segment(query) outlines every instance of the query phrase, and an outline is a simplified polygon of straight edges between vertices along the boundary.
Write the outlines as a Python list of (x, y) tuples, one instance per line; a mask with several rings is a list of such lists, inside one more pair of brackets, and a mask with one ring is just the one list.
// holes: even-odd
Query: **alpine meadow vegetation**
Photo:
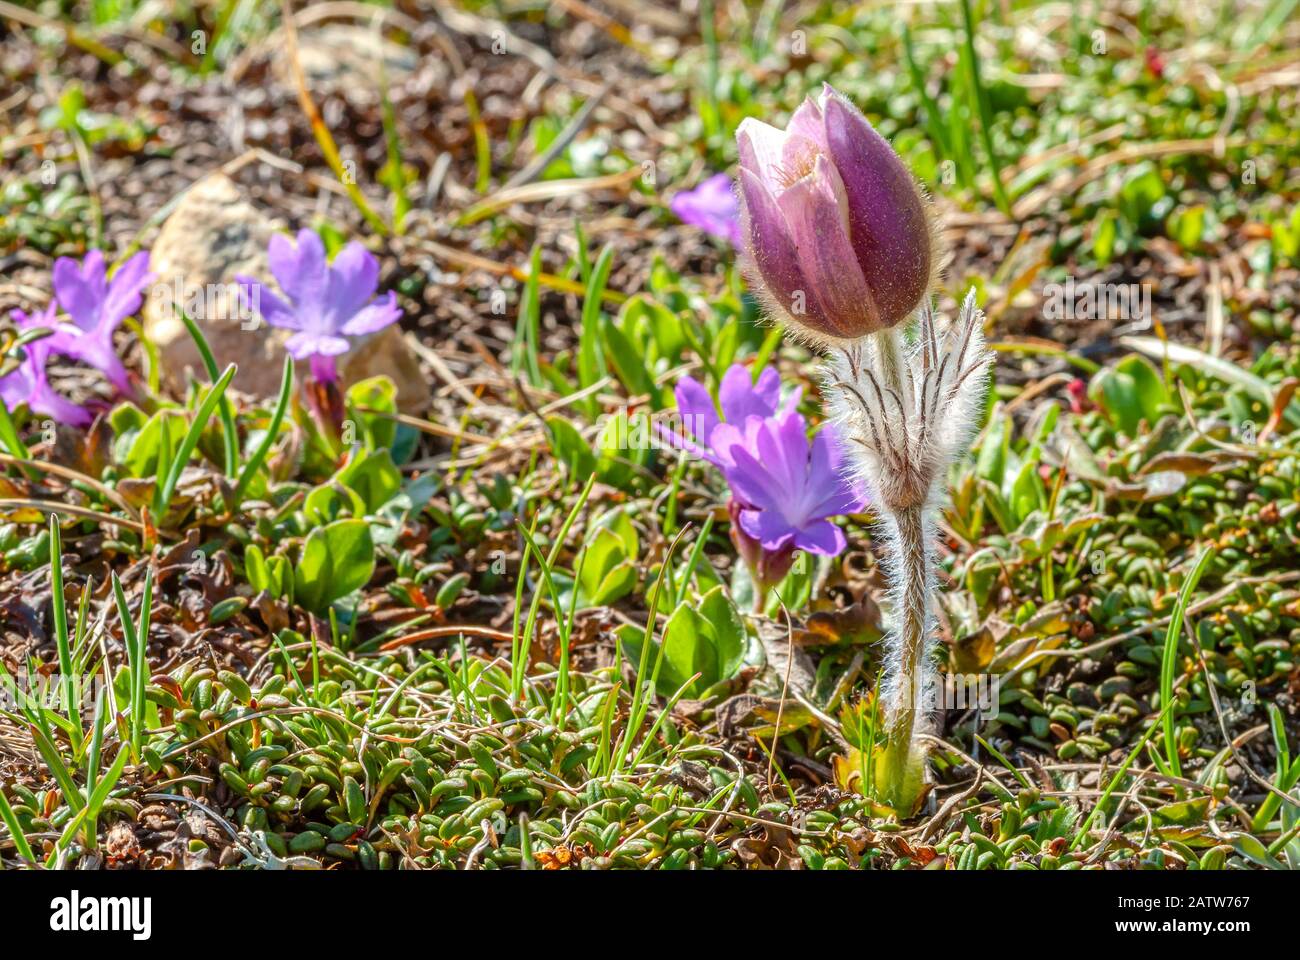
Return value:
[(345, 2), (0, 2), (0, 525), (0, 871), (31, 880), (47, 870), (415, 870), (1277, 871), (1300, 868), (1300, 125), (1296, 121), (1297, 4), (1256, 0), (868, 4)]

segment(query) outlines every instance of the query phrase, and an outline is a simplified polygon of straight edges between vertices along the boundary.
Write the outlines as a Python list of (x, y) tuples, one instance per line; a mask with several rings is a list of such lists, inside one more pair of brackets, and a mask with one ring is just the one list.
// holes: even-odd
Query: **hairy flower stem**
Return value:
[(919, 309), (916, 337), (910, 346), (894, 328), (874, 333), (829, 354), (824, 399), (857, 457), (857, 468), (878, 508), (889, 549), (887, 567), (897, 620), (886, 651), (886, 683), (879, 702), (885, 707), (886, 735), (879, 764), (873, 767), (875, 793), (905, 818), (914, 811), (923, 786), (926, 752), (921, 742), (935, 681), (931, 611), (935, 588), (932, 552), (936, 511), (944, 499), (948, 466), (967, 453), (970, 430), (978, 411), (991, 354), (983, 346), (982, 317), (970, 292), (963, 301), (957, 318), (940, 328), (928, 302)]
[(925, 718), (925, 707), (932, 683), (930, 603), (932, 576), (932, 554), (929, 541), (932, 523), (924, 504), (902, 508), (893, 512), (895, 560), (893, 569), (895, 592), (898, 602), (897, 657), (891, 659), (887, 688), (892, 692), (888, 707), (888, 729), (882, 774), (887, 802), (903, 815), (910, 813), (920, 789), (926, 751), (913, 741)]

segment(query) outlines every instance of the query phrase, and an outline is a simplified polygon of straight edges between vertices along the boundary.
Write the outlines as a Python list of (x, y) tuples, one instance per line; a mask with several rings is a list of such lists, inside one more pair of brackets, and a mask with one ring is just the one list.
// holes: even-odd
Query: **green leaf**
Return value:
[(304, 512), (314, 523), (324, 523), (338, 518), (345, 508), (355, 517), (374, 514), (400, 491), (402, 482), (401, 475), (386, 448), (371, 453), (355, 452), (331, 479), (310, 493), (304, 503)]
[(119, 407), (123, 412), (122, 421), (126, 429), (120, 431), (116, 458), (130, 477), (141, 478), (158, 476), (171, 462), (175, 453), (172, 438), (179, 435), (185, 422), (183, 414), (173, 408), (160, 410), (137, 427), (131, 412)]
[(1118, 220), (1112, 211), (1102, 211), (1095, 223), (1092, 239), (1092, 249), (1093, 255), (1101, 267), (1109, 264), (1115, 255), (1118, 233)]
[(735, 675), (743, 661), (747, 644), (745, 628), (736, 607), (720, 585), (708, 591), (700, 601), (699, 608), (710, 629), (719, 667), (719, 679), (728, 679)]
[[(1126, 336), (1119, 339), (1120, 345), (1139, 352), (1149, 357), (1175, 364), (1187, 364), (1206, 374), (1243, 389), (1271, 409), (1275, 401), (1275, 393), (1271, 385), (1260, 377), (1227, 359), (1209, 354), (1192, 346), (1166, 342), (1154, 337)], [(1300, 401), (1293, 400), (1286, 409), (1285, 416), (1289, 423), (1300, 427)]]
[(565, 465), (571, 477), (583, 480), (596, 471), (597, 458), (592, 448), (570, 421), (560, 416), (552, 416), (546, 420), (551, 432), (552, 451), (559, 462)]
[(300, 605), (320, 614), (333, 602), (362, 587), (368, 582), (375, 569), (374, 548), (368, 522), (358, 519), (346, 519), (334, 522), (313, 531), (307, 538), (294, 575), (295, 595)]
[(361, 431), (361, 438), (369, 451), (384, 448), (392, 449), (396, 437), (398, 424), (394, 417), (397, 412), (396, 386), (390, 377), (382, 375), (365, 379), (354, 384), (347, 390), (345, 401), (348, 408), (354, 415)]
[(647, 367), (644, 355), (614, 323), (607, 320), (604, 326), (604, 336), (607, 359), (611, 362), (619, 379), (630, 394), (634, 396), (649, 396), (655, 408), (659, 407), (659, 392)]
[(1144, 358), (1135, 355), (1126, 357), (1114, 366), (1105, 368), (1094, 376), (1089, 388), (1089, 396), (1123, 432), (1131, 436), (1137, 436), (1139, 424), (1145, 420), (1150, 426), (1156, 423), (1163, 408), (1170, 403), (1170, 396), (1158, 371)]
[[(599, 381), (605, 374), (605, 362), (600, 337), (601, 303), (611, 269), (614, 250), (612, 245), (606, 244), (587, 280), (583, 304), (578, 356), (578, 373), (580, 386), (586, 388)], [(599, 408), (597, 399), (593, 396), (584, 399), (584, 406), (589, 416), (594, 416)]]
[(631, 418), (625, 410), (619, 410), (607, 419), (597, 442), (598, 458), (595, 468), (600, 481), (612, 487), (627, 489), (638, 473), (633, 465), (644, 467), (648, 464), (651, 445), (649, 418), (642, 416)]
[(685, 696), (692, 697), (718, 680), (717, 652), (709, 636), (709, 623), (689, 604), (683, 604), (677, 608), (664, 628), (663, 641), (664, 664), (660, 675), (659, 693), (669, 695), (684, 684), (696, 673), (701, 674), (687, 689)]
[(1285, 869), (1282, 864), (1270, 855), (1262, 843), (1252, 835), (1241, 833), (1232, 838), (1231, 844), (1237, 853), (1258, 865), (1277, 870)]
[(1151, 226), (1152, 221), (1159, 218), (1159, 210), (1166, 195), (1166, 187), (1157, 167), (1149, 161), (1142, 161), (1130, 169), (1124, 178), (1119, 191), (1117, 206), (1122, 216), (1136, 229)]

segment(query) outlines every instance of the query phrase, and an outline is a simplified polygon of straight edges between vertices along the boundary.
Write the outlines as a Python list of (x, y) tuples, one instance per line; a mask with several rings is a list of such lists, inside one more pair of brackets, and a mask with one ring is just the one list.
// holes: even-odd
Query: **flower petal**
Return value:
[(746, 238), (745, 253), (761, 279), (766, 292), (780, 309), (796, 323), (805, 322), (816, 330), (822, 323), (820, 304), (809, 289), (799, 263), (798, 251), (791, 237), (788, 223), (772, 195), (756, 175), (741, 169), (742, 229)]
[(725, 174), (720, 173), (708, 178), (692, 190), (678, 192), (670, 201), (670, 210), (683, 222), (699, 228), (712, 235), (729, 241), (734, 245), (739, 245), (740, 240), (739, 211), (738, 202), (731, 179)]
[(683, 427), (689, 435), (704, 443), (708, 443), (714, 427), (720, 422), (712, 397), (705, 386), (690, 376), (682, 376), (678, 382), (675, 391), (678, 412)]
[(828, 149), (821, 105), (810, 95), (795, 111), (785, 131), (788, 135), (811, 141), (821, 153)]
[(779, 375), (775, 369), (769, 367), (763, 371), (757, 385), (753, 381), (751, 370), (736, 363), (730, 367), (724, 376), (719, 391), (719, 398), (725, 420), (734, 424), (744, 424), (749, 416), (769, 417), (774, 413), (779, 399), (780, 382)]
[(297, 234), (297, 244), (282, 234), (273, 234), (268, 245), (268, 261), (272, 272), (280, 287), (304, 311), (303, 318), (308, 321), (311, 314), (318, 314), (324, 304), (328, 288), (328, 276), (326, 258), (323, 243), (314, 231), (303, 229)]
[(770, 509), (743, 509), (739, 515), (739, 522), (745, 533), (759, 542), (764, 550), (771, 551), (780, 549), (792, 540), (797, 540), (798, 529), (793, 526), (777, 511)]
[(328, 269), (328, 288), (326, 296), (327, 309), (337, 319), (340, 327), (365, 306), (374, 296), (377, 289), (379, 270), (378, 260), (358, 241), (351, 241), (337, 254)]
[(813, 438), (808, 473), (812, 488), (809, 492), (810, 516), (819, 517), (837, 516), (860, 512), (866, 505), (865, 498), (843, 471), (843, 455), (839, 440), (830, 426), (824, 428)]
[(137, 312), (140, 308), (143, 291), (157, 278), (149, 272), (150, 256), (148, 252), (140, 252), (129, 258), (113, 275), (108, 285), (101, 312), (101, 326), (110, 330), (116, 329), (125, 318)]
[(785, 132), (751, 117), (745, 117), (737, 128), (737, 141), (741, 170), (749, 172), (770, 190), (779, 187), (779, 175), (784, 163)]
[(302, 329), (302, 324), (295, 310), (272, 292), (268, 286), (245, 275), (237, 275), (235, 279), (239, 285), (241, 297), (271, 326), (283, 329), (298, 330)]
[(827, 556), (836, 556), (845, 549), (847, 542), (843, 532), (839, 527), (827, 520), (822, 519), (813, 521), (800, 527), (794, 534), (793, 541), (795, 546), (811, 554)]
[(91, 366), (100, 372), (123, 394), (131, 394), (133, 390), (127, 370), (114, 348), (111, 329), (86, 333), (68, 323), (57, 327), (57, 340), (50, 345), (50, 349)]
[(98, 328), (105, 292), (103, 259), (101, 251), (91, 250), (80, 264), (67, 256), (56, 259), (52, 272), (52, 282), (56, 298), (75, 324), (86, 332)]
[(295, 360), (302, 360), (316, 354), (327, 356), (336, 356), (346, 352), (349, 346), (348, 341), (340, 337), (319, 334), (310, 331), (296, 333), (285, 342), (286, 349)]
[(801, 179), (781, 194), (776, 201), (788, 224), (791, 241), (796, 250), (801, 274), (810, 281), (809, 301), (816, 300), (821, 306), (821, 326), (810, 322), (810, 326), (819, 333), (842, 338), (856, 338), (880, 328), (878, 314), (849, 235), (846, 203), (842, 185), (835, 167), (823, 156), (819, 156), (810, 175)]
[(809, 454), (809, 447), (805, 424), (800, 420), (790, 418), (780, 422), (772, 421), (758, 434), (757, 448), (760, 459), (782, 489), (779, 505), (784, 514), (794, 520), (801, 516), (805, 507)]
[[(733, 444), (727, 449), (733, 464), (723, 472), (730, 487), (745, 504), (758, 509), (779, 510), (788, 495), (785, 487), (773, 473), (744, 444)], [(730, 425), (724, 424), (717, 432), (721, 432)]]
[(934, 257), (932, 233), (920, 191), (904, 163), (859, 110), (828, 86), (823, 97), (823, 111), (829, 154), (842, 180), (849, 213), (849, 231), (857, 261), (866, 275), (881, 321), (889, 326), (909, 316), (929, 287)]
[(351, 336), (358, 336), (373, 333), (388, 326), (400, 318), (402, 311), (398, 305), (394, 291), (388, 291), (385, 297), (380, 298), (359, 310), (343, 324), (339, 332)]

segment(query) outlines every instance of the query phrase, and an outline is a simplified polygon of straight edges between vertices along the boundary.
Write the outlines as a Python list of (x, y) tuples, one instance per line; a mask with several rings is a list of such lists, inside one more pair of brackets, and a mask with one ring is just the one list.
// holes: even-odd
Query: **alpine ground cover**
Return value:
[[(124, 2), (0, 8), (4, 363), (0, 370), (0, 861), (5, 867), (1073, 869), (1292, 868), (1300, 861), (1296, 703), (1300, 622), (1295, 296), (1300, 236), (1294, 4), (975, 4), (904, 7), (567, 5), (553, 8), (417, 2), (338, 8), (241, 2), (167, 8)], [(867, 149), (841, 145), (860, 115), (875, 133)], [(947, 392), (979, 354), (981, 337), (995, 358)]]

